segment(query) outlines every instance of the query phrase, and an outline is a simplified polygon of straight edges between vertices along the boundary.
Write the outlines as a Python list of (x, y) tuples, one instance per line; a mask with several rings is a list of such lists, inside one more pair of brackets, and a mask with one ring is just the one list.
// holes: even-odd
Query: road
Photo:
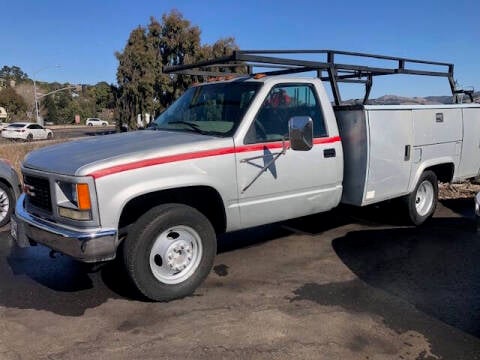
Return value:
[[(54, 139), (60, 139), (75, 138), (89, 136), (94, 136), (110, 134), (116, 132), (115, 126), (98, 127), (82, 126), (67, 126), (63, 127), (53, 127), (52, 130), (54, 134)], [(10, 140), (0, 137), (0, 143), (8, 143)]]
[(93, 136), (109, 134), (115, 132), (115, 126), (100, 127), (80, 126), (74, 126), (76, 127), (53, 128), (55, 138), (71, 138), (87, 136)]
[(434, 218), (421, 228), (404, 227), (394, 216), (391, 208), (342, 209), (328, 213), (235, 233), (221, 238), (214, 270), (193, 296), (168, 303), (154, 303), (141, 300), (127, 283), (120, 266), (115, 262), (99, 268), (92, 268), (62, 256), (50, 259), (48, 250), (39, 246), (26, 249), (13, 248), (5, 226), (0, 235), (0, 359), (330, 359), (480, 359), (480, 240), (473, 231), (473, 202), (468, 199), (444, 201), (439, 207)]

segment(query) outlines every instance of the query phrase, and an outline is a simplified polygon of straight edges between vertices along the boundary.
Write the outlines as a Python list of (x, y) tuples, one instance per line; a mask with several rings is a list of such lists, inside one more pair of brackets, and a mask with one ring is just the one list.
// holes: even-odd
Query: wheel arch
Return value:
[(416, 171), (415, 176), (410, 184), (409, 189), (409, 193), (414, 190), (422, 174), (426, 171), (432, 171), (436, 175), (438, 180), (441, 182), (447, 183), (452, 181), (454, 176), (455, 168), (454, 162), (450, 159), (447, 159), (443, 161), (431, 162), (425, 162), (422, 166), (418, 167)]
[(424, 169), (424, 171), (430, 171), (434, 172), (440, 182), (447, 183), (452, 181), (454, 175), (455, 167), (454, 163), (452, 162), (450, 163), (444, 163), (431, 166)]
[(190, 206), (196, 209), (207, 217), (218, 235), (226, 231), (226, 214), (224, 205), (221, 197), (217, 190), (209, 186), (189, 186), (185, 187), (161, 190), (148, 193), (137, 196), (131, 199), (123, 206), (119, 220), (118, 227), (121, 232), (125, 232), (138, 218), (149, 210), (158, 205), (166, 203), (177, 203)]

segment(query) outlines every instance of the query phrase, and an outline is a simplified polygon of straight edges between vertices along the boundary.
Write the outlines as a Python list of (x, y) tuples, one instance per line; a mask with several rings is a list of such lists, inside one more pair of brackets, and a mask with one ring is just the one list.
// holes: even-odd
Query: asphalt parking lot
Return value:
[(0, 359), (360, 359), (480, 359), (480, 238), (474, 232), (472, 199), (443, 201), (433, 219), (420, 228), (405, 227), (385, 208), (347, 209), (236, 233), (220, 238), (219, 252), (214, 269), (204, 284), (193, 296), (168, 303), (154, 303), (143, 301), (132, 291), (119, 266), (115, 262), (99, 268), (83, 265), (62, 256), (51, 259), (48, 250), (39, 246), (26, 249), (13, 248), (5, 226), (0, 232)]

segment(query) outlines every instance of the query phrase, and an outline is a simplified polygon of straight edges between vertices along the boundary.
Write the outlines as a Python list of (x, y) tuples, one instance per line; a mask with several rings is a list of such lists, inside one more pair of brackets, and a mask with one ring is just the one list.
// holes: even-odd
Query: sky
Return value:
[[(363, 52), (452, 63), (455, 64), (455, 78), (462, 86), (473, 86), (480, 91), (480, 1), (466, 0), (342, 1), (302, 0), (289, 1), (249, 0), (234, 1), (156, 0), (83, 0), (79, 1), (57, 0), (0, 0), (2, 17), (0, 35), (0, 65), (18, 66), (30, 76), (42, 81), (93, 84), (102, 81), (115, 84), (118, 63), (114, 55), (116, 51), (122, 51), (131, 31), (139, 25), (146, 26), (151, 16), (160, 20), (162, 15), (176, 8), (187, 19), (200, 28), (202, 44), (212, 43), (220, 38), (233, 36), (241, 49), (330, 49)], [(451, 92), (446, 79), (419, 77), (401, 75), (375, 79), (371, 97), (389, 94), (408, 96), (447, 95)], [(356, 91), (351, 85), (344, 88), (351, 97), (355, 97)]]

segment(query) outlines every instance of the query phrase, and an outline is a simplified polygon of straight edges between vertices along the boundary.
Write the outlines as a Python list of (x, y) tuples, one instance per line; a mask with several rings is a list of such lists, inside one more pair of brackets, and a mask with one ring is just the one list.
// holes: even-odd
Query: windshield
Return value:
[(219, 83), (193, 87), (187, 90), (183, 95), (161, 114), (151, 123), (150, 128), (164, 130), (187, 131), (195, 132), (208, 135), (223, 136), (232, 136), (261, 85), (262, 84), (253, 82), (244, 82), (240, 83), (230, 82), (228, 83)]

